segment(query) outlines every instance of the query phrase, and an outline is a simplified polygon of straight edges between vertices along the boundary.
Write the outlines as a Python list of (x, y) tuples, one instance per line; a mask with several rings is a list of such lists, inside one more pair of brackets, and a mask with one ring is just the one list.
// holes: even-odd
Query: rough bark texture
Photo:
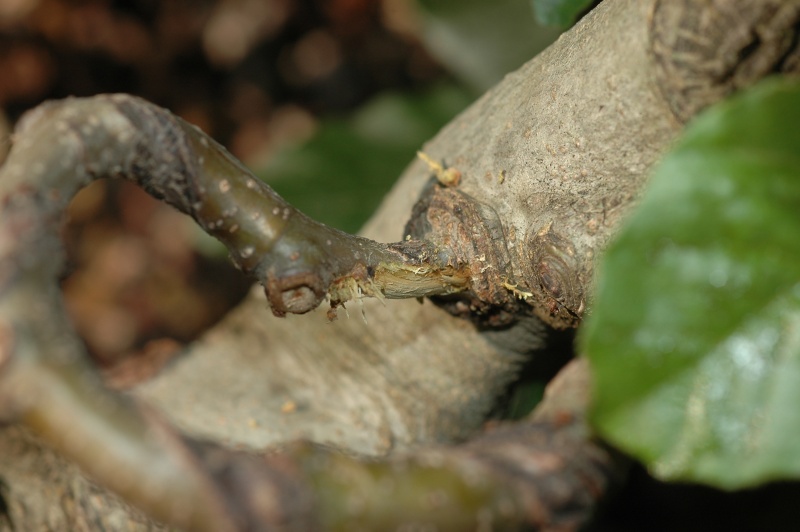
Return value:
[(2, 452), (0, 456), (0, 470), (3, 482), (0, 486), (0, 496), (4, 505), (4, 517), (0, 519), (0, 530), (18, 531), (25, 530), (72, 530), (84, 532), (103, 530), (127, 530), (133, 532), (149, 530), (166, 530), (104, 489), (87, 480), (75, 465), (68, 462), (42, 443), (28, 431), (19, 427), (4, 427), (2, 431)]
[[(323, 313), (278, 321), (270, 316), (260, 290), (162, 374), (136, 392), (188, 432), (235, 446), (258, 448), (302, 437), (373, 456), (464, 439), (476, 432), (498, 395), (514, 376), (521, 362), (544, 350), (549, 328), (575, 327), (591, 304), (591, 281), (595, 259), (640, 193), (649, 169), (696, 111), (771, 72), (797, 72), (798, 3), (773, 0), (702, 1), (608, 0), (549, 49), (501, 83), (450, 124), (424, 148), (431, 157), (459, 170), (463, 178), (457, 187), (428, 186), (431, 172), (423, 162), (412, 163), (363, 234), (380, 241), (397, 241), (409, 234), (449, 246), (457, 261), (470, 266), (472, 292), (440, 302), (449, 311), (479, 324), (450, 316), (428, 303), (363, 301), (364, 322), (358, 302), (349, 306), (351, 317), (327, 325)], [(15, 529), (77, 529), (91, 522), (90, 528), (123, 529), (127, 519), (144, 529), (150, 525), (135, 514), (121, 514), (123, 508), (113, 497), (100, 493), (56, 457), (46, 470), (24, 467), (38, 447), (18, 428), (0, 431), (0, 488)], [(567, 482), (581, 507), (574, 521), (535, 517), (533, 509), (553, 499), (516, 493), (532, 513), (527, 521), (543, 526), (575, 527), (590, 514), (592, 503), (624, 465), (580, 431), (574, 455), (597, 482)], [(557, 437), (527, 445), (554, 476), (565, 471), (566, 458), (547, 462)], [(488, 452), (503, 460), (516, 453), (495, 440)], [(570, 425), (570, 419), (551, 413), (549, 430)], [(547, 493), (546, 483), (533, 481), (533, 493)], [(49, 490), (39, 490), (41, 477), (51, 481)], [(569, 386), (585, 388), (585, 380), (577, 379)], [(405, 235), (402, 225), (414, 213)], [(504, 468), (486, 468), (487, 476)]]

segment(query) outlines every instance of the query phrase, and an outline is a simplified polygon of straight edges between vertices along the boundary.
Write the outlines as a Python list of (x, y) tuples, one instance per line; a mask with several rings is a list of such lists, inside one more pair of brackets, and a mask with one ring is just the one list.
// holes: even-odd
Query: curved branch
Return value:
[[(14, 195), (22, 210), (49, 220), (61, 213), (78, 188), (97, 178), (118, 177), (134, 181), (156, 198), (162, 199), (192, 217), (202, 228), (226, 245), (236, 266), (261, 281), (275, 315), (306, 312), (318, 306), (327, 295), (334, 306), (359, 296), (402, 298), (453, 293), (467, 288), (467, 276), (445, 251), (425, 242), (411, 241), (387, 245), (350, 235), (316, 222), (293, 208), (206, 134), (163, 109), (130, 95), (111, 95), (46, 103), (24, 117), (17, 128), (15, 145), (2, 172), (5, 193)], [(27, 250), (44, 250), (49, 263), (56, 243), (49, 239), (44, 246), (31, 241), (24, 244)], [(39, 237), (55, 229), (45, 225), (34, 232)], [(50, 192), (46, 198), (30, 187)], [(6, 207), (3, 217), (12, 215)]]
[[(254, 178), (225, 151), (189, 125), (150, 104), (126, 95), (46, 104), (24, 118), (5, 166), (0, 171), (0, 326), (0, 416), (22, 422), (104, 484), (160, 520), (195, 530), (229, 530), (269, 525), (282, 529), (343, 528), (356, 516), (376, 530), (397, 522), (404, 512), (418, 520), (449, 527), (555, 522), (563, 518), (553, 508), (579, 505), (581, 520), (608, 486), (610, 477), (603, 470), (615, 457), (589, 441), (580, 413), (569, 414), (577, 430), (566, 430), (561, 415), (527, 426), (498, 431), (456, 450), (431, 450), (400, 461), (367, 463), (322, 449), (302, 447), (263, 460), (184, 438), (139, 403), (104, 388), (67, 320), (55, 280), (61, 267), (58, 225), (71, 194), (94, 178), (128, 177), (189, 215), (228, 246), (238, 266), (262, 279), (275, 313), (305, 312), (327, 292), (335, 304), (360, 294), (405, 297), (461, 290), (468, 282), (443, 251), (420, 241), (385, 246), (319, 225), (300, 214)], [(571, 456), (585, 452), (590, 454), (576, 462), (585, 473), (566, 473)], [(540, 466), (547, 460), (539, 475), (519, 475), (526, 467)], [(393, 511), (385, 509), (387, 488)]]
[(289, 456), (298, 463), (298, 482), (294, 486), (304, 486), (316, 495), (319, 523), (324, 530), (350, 530), (355, 522), (363, 530), (390, 530), (402, 523), (422, 529), (449, 530), (578, 530), (591, 516), (598, 500), (621, 482), (627, 471), (628, 460), (592, 438), (585, 418), (590, 394), (588, 364), (580, 358), (572, 362), (552, 381), (544, 400), (532, 415), (523, 422), (492, 429), (463, 445), (424, 449), (405, 457), (398, 457), (382, 462), (366, 462), (318, 447), (301, 446), (288, 449), (282, 458)]
[[(161, 520), (198, 530), (226, 530), (236, 528), (234, 502), (225, 503), (224, 491), (201, 464), (200, 447), (183, 438), (136, 402), (105, 389), (66, 318), (56, 280), (63, 266), (59, 227), (68, 202), (78, 189), (94, 179), (116, 176), (129, 179), (188, 214), (227, 246), (237, 266), (261, 280), (275, 315), (306, 312), (317, 306), (327, 294), (333, 306), (358, 296), (412, 297), (457, 291), (466, 287), (466, 279), (439, 249), (421, 242), (384, 245), (346, 234), (312, 221), (294, 209), (203, 133), (168, 112), (135, 97), (116, 95), (47, 103), (26, 115), (18, 126), (11, 152), (0, 172), (0, 335), (0, 416), (20, 420), (102, 482)], [(292, 504), (280, 504), (275, 511), (279, 515)]]

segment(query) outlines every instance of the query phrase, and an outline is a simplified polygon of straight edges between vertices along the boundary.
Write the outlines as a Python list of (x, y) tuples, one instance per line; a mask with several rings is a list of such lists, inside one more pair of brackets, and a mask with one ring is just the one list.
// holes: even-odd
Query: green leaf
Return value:
[(471, 97), (465, 90), (449, 85), (442, 85), (421, 94), (406, 94), (388, 93), (375, 98), (346, 119), (326, 119), (312, 138), (304, 144), (280, 153), (264, 168), (257, 170), (256, 174), (268, 183), (290, 203), (313, 218), (332, 226), (350, 232), (356, 232), (375, 209), (405, 167), (414, 160), (416, 151), (458, 112), (470, 102)]
[(555, 40), (562, 31), (537, 25), (527, 0), (421, 0), (418, 5), (422, 27), (419, 36), (430, 53), (461, 81), (467, 84), (476, 91), (476, 96), (484, 92), (501, 80), (507, 74), (515, 70), (533, 57)]
[(567, 27), (573, 24), (579, 15), (589, 7), (593, 2), (593, 0), (531, 0), (534, 12), (539, 23), (543, 25), (561, 27)]
[(771, 80), (706, 112), (689, 126), (683, 138), (657, 169), (641, 203), (608, 251), (600, 267), (595, 306), (580, 338), (595, 375), (595, 403), (591, 417), (600, 435), (643, 461), (660, 478), (698, 481), (726, 488), (749, 486), (776, 479), (800, 478), (800, 128), (800, 84), (783, 80)]

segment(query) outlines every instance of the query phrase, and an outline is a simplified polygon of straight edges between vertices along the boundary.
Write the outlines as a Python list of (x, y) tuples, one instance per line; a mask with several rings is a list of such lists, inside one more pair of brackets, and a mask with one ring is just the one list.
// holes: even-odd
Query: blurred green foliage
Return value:
[(371, 100), (347, 117), (323, 118), (316, 134), (304, 145), (286, 149), (255, 172), (291, 203), (310, 216), (338, 228), (352, 232), (357, 231), (374, 210), (405, 167), (414, 159), (416, 151), (469, 103), (511, 71), (519, 67), (555, 39), (559, 32), (538, 27), (525, 0), (422, 0), (418, 6), (422, 29), (419, 37), (433, 56), (437, 58), (450, 73), (448, 77), (421, 93), (388, 93)]
[(557, 38), (562, 30), (539, 25), (531, 13), (529, 0), (420, 0), (423, 28), (420, 37), (431, 54), (435, 57), (461, 82), (480, 94), (493, 86), (507, 74), (515, 70), (532, 58)]
[(357, 231), (413, 157), (423, 141), (433, 136), (448, 121), (471, 101), (471, 93), (452, 83), (434, 87), (422, 94), (395, 93), (381, 95), (363, 106), (347, 118), (324, 119), (315, 135), (306, 143), (278, 154), (267, 167), (256, 173), (291, 203), (310, 216), (327, 224), (349, 232)]
[(588, 9), (595, 2), (592, 0), (531, 0), (531, 4), (534, 12), (539, 23), (543, 25), (565, 28), (573, 24), (581, 13)]

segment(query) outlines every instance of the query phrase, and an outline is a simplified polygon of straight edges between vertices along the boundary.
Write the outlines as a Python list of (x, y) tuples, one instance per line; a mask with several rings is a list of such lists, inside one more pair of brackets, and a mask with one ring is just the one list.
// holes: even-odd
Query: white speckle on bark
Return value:
[(219, 188), (220, 192), (225, 193), (229, 192), (231, 187), (229, 181), (226, 179), (224, 179), (219, 182)]

